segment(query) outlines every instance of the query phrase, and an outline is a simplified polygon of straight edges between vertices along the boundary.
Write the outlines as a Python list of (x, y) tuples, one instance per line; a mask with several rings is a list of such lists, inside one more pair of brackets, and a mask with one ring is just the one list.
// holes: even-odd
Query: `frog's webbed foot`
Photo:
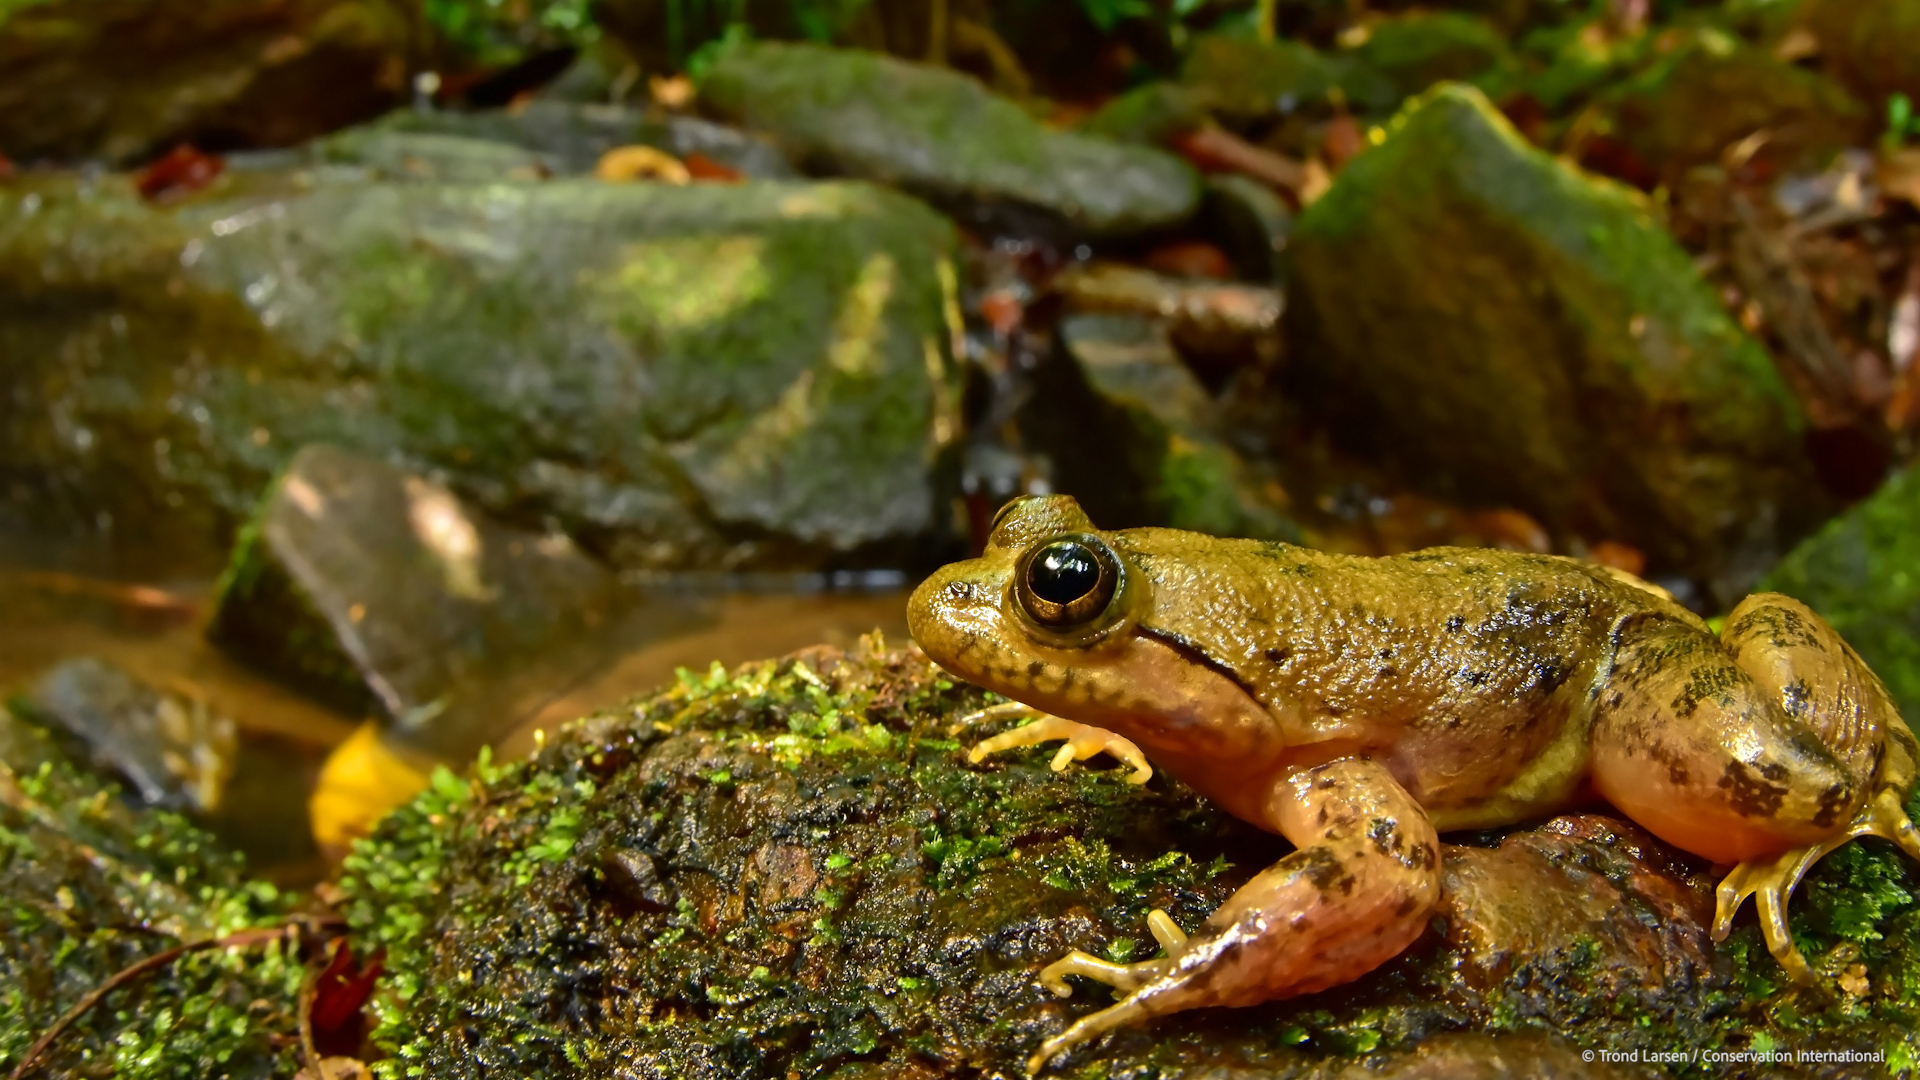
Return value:
[(1128, 964), (1107, 961), (1077, 949), (1042, 970), (1038, 977), (1042, 985), (1059, 997), (1071, 997), (1072, 989), (1064, 977), (1068, 975), (1079, 975), (1107, 985), (1124, 993), (1131, 991), (1164, 973), (1172, 963), (1172, 959), (1186, 943), (1187, 936), (1164, 910), (1155, 908), (1147, 917), (1148, 928), (1167, 955), (1158, 959)]
[(956, 729), (985, 721), (1024, 717), (1036, 718), (1032, 722), (982, 741), (970, 750), (968, 760), (977, 764), (988, 755), (1004, 750), (1060, 740), (1066, 741), (1052, 759), (1051, 767), (1054, 772), (1063, 771), (1070, 762), (1089, 758), (1104, 751), (1133, 770), (1125, 779), (1135, 785), (1146, 783), (1152, 777), (1152, 768), (1136, 744), (1115, 733), (1041, 712), (1021, 703), (1011, 702), (989, 707), (962, 718)]
[(1807, 871), (1823, 857), (1859, 836), (1873, 835), (1892, 841), (1911, 857), (1920, 860), (1920, 834), (1905, 811), (1898, 787), (1883, 787), (1860, 810), (1848, 830), (1817, 845), (1793, 849), (1773, 857), (1741, 862), (1722, 880), (1717, 889), (1717, 911), (1712, 935), (1715, 942), (1726, 939), (1733, 919), (1748, 896), (1755, 897), (1763, 933), (1771, 953), (1795, 982), (1813, 983), (1813, 973), (1788, 931), (1786, 915), (1788, 899)]

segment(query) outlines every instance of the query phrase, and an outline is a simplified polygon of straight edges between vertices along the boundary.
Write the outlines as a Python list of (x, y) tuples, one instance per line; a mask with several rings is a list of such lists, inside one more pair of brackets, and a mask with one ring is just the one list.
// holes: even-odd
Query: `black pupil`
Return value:
[(1051, 603), (1065, 605), (1081, 598), (1093, 590), (1099, 581), (1100, 567), (1094, 555), (1085, 545), (1070, 541), (1061, 541), (1048, 546), (1033, 560), (1029, 574), (1030, 587), (1036, 596)]

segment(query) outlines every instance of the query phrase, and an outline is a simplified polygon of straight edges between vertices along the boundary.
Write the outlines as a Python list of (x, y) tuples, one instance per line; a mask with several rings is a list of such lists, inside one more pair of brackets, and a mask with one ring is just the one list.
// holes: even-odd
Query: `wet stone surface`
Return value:
[[(1226, 817), (1162, 777), (1139, 790), (1098, 769), (1046, 770), (1044, 750), (970, 767), (949, 724), (982, 696), (948, 683), (914, 651), (873, 652), (870, 645), (848, 655), (830, 650), (683, 679), (679, 687), (566, 729), (528, 764), (483, 767), (472, 782), (444, 774), (348, 861), (346, 911), (361, 941), (386, 948), (402, 997), (385, 1001), (376, 1041), (431, 1076), (568, 1076), (583, 1068), (623, 1077), (1014, 1076), (1039, 1040), (1110, 999), (1086, 983), (1062, 1001), (1035, 984), (1037, 969), (1071, 947), (1126, 960), (1151, 955), (1144, 915), (1159, 906), (1188, 928), (1287, 846)], [(1795, 909), (1795, 924), (1824, 978), (1860, 973), (1865, 993), (1787, 992), (1748, 919), (1719, 947), (1703, 931), (1711, 906), (1705, 868), (1607, 817), (1575, 816), (1446, 851), (1449, 899), (1429, 934), (1402, 956), (1345, 988), (1249, 1009), (1196, 1011), (1117, 1033), (1056, 1063), (1059, 1075), (1279, 1078), (1641, 1076), (1631, 1069), (1585, 1066), (1577, 1052), (1798, 1044), (1905, 1052), (1916, 912), (1896, 856), (1849, 847), (1815, 870)], [(1724, 1071), (1733, 1077), (1853, 1075), (1770, 1067)]]

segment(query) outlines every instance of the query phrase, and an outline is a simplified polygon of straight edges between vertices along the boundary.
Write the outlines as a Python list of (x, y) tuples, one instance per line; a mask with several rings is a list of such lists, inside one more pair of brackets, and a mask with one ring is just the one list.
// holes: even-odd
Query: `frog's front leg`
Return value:
[(1146, 783), (1152, 777), (1152, 768), (1136, 744), (1116, 733), (1049, 714), (1018, 702), (1010, 702), (983, 709), (962, 718), (956, 729), (987, 721), (1031, 717), (1032, 722), (987, 739), (971, 748), (967, 759), (976, 764), (989, 755), (1004, 750), (1062, 740), (1066, 741), (1051, 761), (1052, 771), (1061, 772), (1071, 761), (1084, 760), (1104, 751), (1132, 769), (1126, 781), (1137, 785)]
[(1027, 1066), (1034, 1073), (1060, 1053), (1123, 1025), (1188, 1009), (1210, 1006), (1241, 1006), (1316, 991), (1354, 979), (1400, 953), (1421, 934), (1440, 891), (1437, 836), (1425, 813), (1382, 765), (1363, 759), (1345, 759), (1316, 766), (1289, 768), (1280, 774), (1264, 801), (1267, 822), (1299, 848), (1251, 880), (1209, 916), (1193, 936), (1182, 940), (1153, 927), (1169, 955), (1140, 965), (1113, 965), (1075, 953), (1043, 974), (1043, 981), (1057, 984), (1062, 973), (1086, 975), (1131, 992), (1117, 1004), (1081, 1019), (1042, 1046)]

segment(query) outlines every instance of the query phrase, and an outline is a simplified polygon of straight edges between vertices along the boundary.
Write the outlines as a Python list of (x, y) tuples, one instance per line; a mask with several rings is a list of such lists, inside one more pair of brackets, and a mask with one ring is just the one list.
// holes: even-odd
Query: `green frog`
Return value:
[(1017, 498), (998, 513), (983, 556), (941, 569), (911, 595), (908, 623), (921, 648), (947, 671), (1012, 699), (979, 715), (1032, 721), (974, 746), (972, 760), (1010, 748), (1062, 740), (1053, 768), (1104, 752), (1129, 765), (1138, 784), (1161, 767), (1241, 819), (1284, 836), (1296, 849), (1244, 885), (1188, 936), (1161, 910), (1147, 920), (1165, 955), (1142, 963), (1113, 963), (1076, 950), (1041, 971), (1041, 984), (1065, 997), (1070, 974), (1111, 985), (1125, 996), (1042, 1044), (1028, 1069), (1119, 1026), (1202, 1006), (1244, 1006), (1350, 982), (1398, 954), (1420, 935), (1441, 895), (1439, 833), (1517, 824), (1600, 798), (1666, 841), (1729, 868), (1717, 891), (1716, 940), (1748, 896), (1755, 896), (1769, 950), (1794, 978), (1812, 977), (1785, 926), (1786, 900), (1810, 865), (1856, 836), (1879, 835), (1920, 860), (1920, 836), (1903, 808), (1915, 778), (1916, 742), (1877, 678), (1825, 621), (1782, 594), (1753, 594), (1732, 610), (1719, 634), (1663, 591), (1626, 573), (1560, 556), (1446, 547), (1375, 559), (1159, 528), (1100, 532), (1069, 496)]

